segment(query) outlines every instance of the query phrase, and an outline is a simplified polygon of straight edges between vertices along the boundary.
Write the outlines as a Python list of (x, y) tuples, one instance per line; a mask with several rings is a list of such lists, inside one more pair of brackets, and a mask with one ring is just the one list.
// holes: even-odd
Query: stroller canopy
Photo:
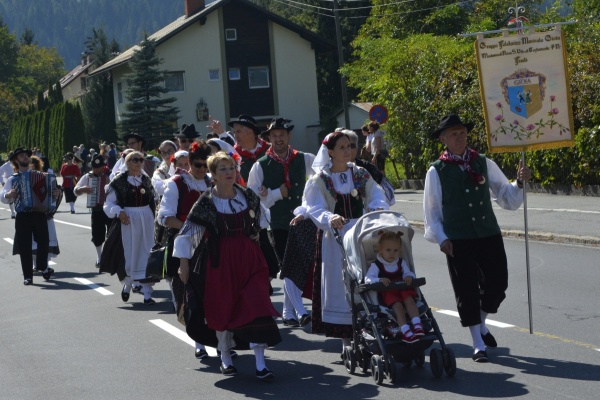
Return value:
[(390, 211), (374, 211), (364, 215), (358, 219), (355, 225), (344, 235), (343, 244), (347, 259), (347, 270), (361, 283), (362, 283), (370, 265), (377, 257), (376, 247), (380, 230), (384, 230), (396, 232), (400, 230), (403, 234), (402, 257), (407, 263), (410, 269), (414, 272), (414, 267), (411, 242), (414, 235), (414, 231), (407, 220), (401, 213)]

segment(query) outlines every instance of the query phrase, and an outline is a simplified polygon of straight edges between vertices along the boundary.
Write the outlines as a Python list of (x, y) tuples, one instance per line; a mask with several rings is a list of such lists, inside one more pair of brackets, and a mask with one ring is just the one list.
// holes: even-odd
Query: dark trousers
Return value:
[(275, 229), (268, 232), (269, 238), (278, 258), (281, 262), (283, 261), (287, 243), (289, 231), (281, 229)]
[(45, 213), (39, 212), (17, 212), (15, 222), (16, 233), (15, 234), (15, 239), (18, 245), (23, 275), (25, 279), (33, 277), (32, 235), (37, 244), (36, 265), (37, 269), (43, 271), (47, 268), (48, 262), (48, 255), (49, 239), (47, 217)]
[(465, 240), (452, 240), (454, 257), (446, 257), (451, 280), (455, 295), (459, 315), (463, 327), (478, 325), (481, 321), (481, 310), (488, 313), (496, 313), (500, 305), (505, 298), (505, 294), (508, 284), (507, 259), (501, 234), (484, 238)]
[(279, 270), (279, 264), (268, 234), (266, 229), (262, 229), (260, 232), (259, 246), (266, 260), (269, 269), (269, 273), (270, 277), (275, 278)]
[(103, 210), (101, 205), (96, 207), (92, 208), (91, 219), (92, 241), (96, 247), (100, 246), (104, 243), (106, 239), (106, 235), (110, 226), (113, 220), (107, 216)]

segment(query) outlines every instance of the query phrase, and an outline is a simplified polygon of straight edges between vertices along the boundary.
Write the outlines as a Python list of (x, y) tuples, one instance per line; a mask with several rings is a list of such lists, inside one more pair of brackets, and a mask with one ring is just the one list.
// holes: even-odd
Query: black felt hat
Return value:
[(254, 131), (255, 135), (260, 135), (261, 133), (260, 129), (257, 126), (256, 120), (252, 117), (251, 116), (243, 114), (239, 116), (237, 120), (231, 121), (227, 125), (233, 128), (234, 124), (240, 124), (250, 128)]
[(106, 162), (105, 158), (101, 155), (97, 154), (99, 155), (94, 156), (91, 163), (92, 168), (98, 168), (106, 166)]
[(266, 131), (262, 132), (267, 135), (269, 134), (271, 130), (277, 130), (275, 129), (284, 130), (290, 132), (292, 131), (294, 127), (295, 126), (290, 123), (293, 121), (283, 118), (274, 118), (269, 125)]
[(192, 139), (200, 137), (200, 133), (196, 131), (194, 124), (190, 124), (190, 125), (183, 124), (179, 132), (174, 135), (175, 138), (185, 138)]
[(20, 154), (26, 153), (30, 158), (32, 154), (32, 151), (28, 149), (24, 149), (20, 147), (16, 149), (10, 154), (9, 155), (9, 160), (11, 161), (17, 157)]
[(431, 139), (437, 139), (440, 135), (445, 129), (457, 126), (464, 126), (469, 133), (475, 125), (471, 122), (466, 123), (462, 122), (459, 116), (455, 114), (451, 114), (443, 117), (435, 131), (431, 135)]
[(132, 137), (138, 141), (141, 141), (143, 147), (146, 143), (146, 142), (145, 138), (141, 135), (137, 133), (133, 132), (133, 133), (126, 134), (123, 138), (126, 144)]

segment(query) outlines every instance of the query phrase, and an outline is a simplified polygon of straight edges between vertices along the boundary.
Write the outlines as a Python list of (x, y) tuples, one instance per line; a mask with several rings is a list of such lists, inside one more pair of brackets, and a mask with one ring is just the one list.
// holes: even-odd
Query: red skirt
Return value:
[(258, 243), (245, 236), (241, 235), (229, 237), (219, 237), (219, 265), (215, 266), (207, 262), (204, 301), (205, 315), (208, 327), (217, 331), (233, 330), (244, 326), (261, 317), (275, 317), (280, 316), (270, 301), (269, 291), (270, 287), (269, 270)]

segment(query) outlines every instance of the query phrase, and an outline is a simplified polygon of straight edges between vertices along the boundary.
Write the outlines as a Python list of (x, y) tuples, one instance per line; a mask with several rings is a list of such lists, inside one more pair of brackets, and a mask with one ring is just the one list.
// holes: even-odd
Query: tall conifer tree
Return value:
[(162, 61), (157, 55), (154, 41), (146, 37), (134, 53), (129, 64), (133, 72), (127, 76), (127, 84), (126, 97), (128, 101), (125, 107), (127, 111), (123, 115), (122, 129), (126, 132), (137, 132), (146, 138), (149, 148), (157, 144), (164, 138), (171, 136), (178, 118), (179, 109), (171, 104), (177, 100), (173, 97), (163, 97), (168, 91), (164, 85), (165, 71), (158, 69)]

